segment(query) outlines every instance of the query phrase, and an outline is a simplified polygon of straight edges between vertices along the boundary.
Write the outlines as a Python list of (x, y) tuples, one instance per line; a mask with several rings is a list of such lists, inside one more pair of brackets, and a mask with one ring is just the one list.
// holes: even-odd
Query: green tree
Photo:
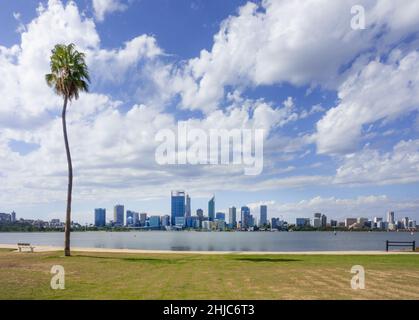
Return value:
[(67, 201), (66, 215), (65, 234), (65, 256), (70, 256), (70, 242), (71, 220), (72, 187), (73, 181), (73, 171), (70, 150), (67, 133), (66, 118), (67, 104), (74, 99), (78, 100), (79, 92), (88, 92), (88, 84), (90, 81), (88, 69), (85, 59), (84, 53), (78, 52), (73, 44), (66, 45), (58, 44), (53, 48), (50, 60), (50, 65), (51, 73), (44, 75), (48, 85), (53, 88), (56, 94), (63, 97), (64, 100), (62, 112), (62, 123), (65, 146), (68, 168), (68, 178)]

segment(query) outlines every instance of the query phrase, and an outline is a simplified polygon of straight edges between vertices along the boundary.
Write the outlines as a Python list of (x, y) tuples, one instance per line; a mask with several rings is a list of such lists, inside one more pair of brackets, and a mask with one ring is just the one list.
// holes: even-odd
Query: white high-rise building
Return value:
[(236, 207), (233, 206), (229, 208), (229, 215), (228, 219), (230, 228), (236, 228), (237, 226), (236, 208)]
[(389, 211), (387, 214), (387, 222), (390, 224), (395, 224), (395, 218), (394, 213), (393, 211)]

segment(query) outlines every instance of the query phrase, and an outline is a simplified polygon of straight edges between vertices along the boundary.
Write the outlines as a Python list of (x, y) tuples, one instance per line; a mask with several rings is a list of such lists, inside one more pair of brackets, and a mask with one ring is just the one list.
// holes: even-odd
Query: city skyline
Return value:
[[(416, 47), (418, 23), (415, 4), (371, 1), (365, 7), (367, 28), (360, 30), (351, 29), (351, 8), (356, 1), (344, 0), (334, 4), (304, 2), (287, 5), (285, 1), (177, 1), (139, 1), (111, 0), (99, 7), (91, 1), (19, 0), (2, 3), (0, 38), (0, 93), (4, 99), (0, 112), (0, 212), (15, 211), (22, 217), (38, 216), (43, 219), (64, 218), (65, 206), (66, 167), (60, 125), (61, 102), (46, 85), (43, 76), (48, 72), (50, 51), (54, 44), (72, 42), (85, 54), (92, 78), (91, 90), (72, 103), (69, 113), (69, 132), (75, 171), (73, 205), (73, 219), (83, 223), (91, 220), (90, 211), (99, 203), (109, 211), (119, 201), (127, 207), (157, 214), (171, 211), (165, 197), (172, 189), (185, 188), (194, 196), (191, 213), (198, 208), (207, 209), (208, 198), (215, 192), (219, 209), (226, 212), (230, 205), (245, 206), (252, 210), (263, 203), (268, 205), (270, 214), (293, 220), (306, 212), (321, 212), (339, 219), (352, 215), (365, 216), (383, 215), (389, 210), (419, 220), (419, 114), (419, 79), (419, 53)], [(191, 129), (265, 129), (263, 172), (256, 176), (245, 176), (240, 165), (159, 165), (155, 158), (157, 132), (163, 129), (177, 130), (179, 122), (186, 122)], [(313, 12), (325, 12), (321, 17)], [(413, 12), (405, 18), (403, 12)]]
[[(201, 207), (192, 212), (192, 196), (184, 190), (171, 190), (170, 195), (170, 214), (149, 214), (143, 211), (135, 211), (131, 208), (126, 208), (124, 204), (119, 203), (113, 206), (112, 215), (107, 215), (106, 208), (94, 208), (93, 223), (85, 223), (86, 226), (92, 226), (100, 228), (128, 228), (160, 230), (173, 230), (196, 229), (211, 231), (240, 230), (245, 231), (274, 230), (287, 231), (291, 228), (314, 230), (327, 230), (327, 228), (353, 230), (359, 229), (364, 230), (378, 230), (397, 231), (402, 230), (413, 231), (417, 230), (416, 220), (409, 216), (397, 217), (394, 211), (388, 211), (385, 216), (350, 216), (340, 220), (320, 212), (316, 212), (309, 218), (307, 213), (295, 219), (295, 223), (281, 216), (279, 217), (269, 214), (268, 205), (260, 203), (257, 207), (252, 209), (245, 205), (241, 205), (239, 213), (235, 205), (229, 206), (227, 210), (217, 208), (215, 194), (212, 194), (208, 202), (208, 207), (206, 212)], [(38, 227), (62, 228), (64, 224), (56, 217), (49, 222), (38, 219), (33, 220), (17, 219), (16, 211), (9, 213), (0, 213), (0, 224), (28, 223)], [(80, 222), (72, 220), (72, 224), (78, 228), (82, 228)]]
[[(305, 211), (297, 213), (282, 214), (278, 214), (269, 210), (269, 202), (260, 202), (240, 205), (234, 204), (224, 208), (217, 207), (215, 199), (215, 194), (211, 194), (210, 199), (200, 199), (199, 204), (206, 204), (206, 206), (194, 205), (191, 194), (181, 190), (171, 191), (172, 196), (174, 193), (181, 194), (183, 206), (180, 210), (179, 217), (186, 217), (187, 209), (187, 200), (189, 203), (191, 216), (197, 216), (199, 211), (202, 212), (203, 216), (209, 218), (210, 203), (213, 201), (214, 205), (213, 209), (214, 213), (214, 217), (212, 221), (216, 220), (216, 215), (220, 213), (224, 214), (226, 223), (229, 221), (231, 209), (234, 208), (237, 222), (241, 220), (243, 208), (246, 208), (251, 215), (259, 221), (261, 217), (262, 207), (266, 207), (266, 216), (268, 223), (273, 218), (277, 218), (283, 221), (294, 221), (297, 219), (310, 219), (308, 216), (319, 214), (329, 217), (328, 219), (340, 222), (344, 222), (349, 216), (355, 219), (362, 217), (368, 217), (371, 221), (377, 218), (394, 223), (400, 221), (406, 217), (410, 217), (416, 221), (415, 215), (411, 213), (396, 212), (392, 209), (382, 212), (370, 213), (366, 212), (362, 214), (338, 215), (322, 210)], [(94, 216), (91, 216), (91, 210), (82, 214), (83, 220), (72, 219), (74, 221), (83, 224), (94, 224), (96, 212), (102, 215), (104, 210), (106, 213), (106, 224), (113, 222), (117, 225), (122, 226), (126, 226), (127, 214), (138, 215), (139, 220), (141, 215), (154, 216), (167, 216), (171, 217), (171, 201), (168, 201), (168, 211), (147, 210), (136, 207), (125, 205), (121, 202), (107, 206), (94, 206)], [(21, 216), (20, 218), (31, 220), (43, 220), (42, 215), (38, 216)], [(59, 220), (60, 216), (52, 216), (45, 220)], [(3, 214), (16, 214), (15, 209), (8, 213), (3, 209)], [(323, 213), (315, 213), (319, 211)], [(170, 223), (173, 224), (171, 219)]]

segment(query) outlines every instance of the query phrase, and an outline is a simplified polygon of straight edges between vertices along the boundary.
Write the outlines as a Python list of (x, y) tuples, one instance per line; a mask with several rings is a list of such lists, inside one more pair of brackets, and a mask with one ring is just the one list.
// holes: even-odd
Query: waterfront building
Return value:
[(159, 229), (161, 227), (160, 222), (160, 216), (150, 216), (149, 219), (149, 226), (150, 228)]
[(252, 223), (251, 218), (250, 211), (249, 207), (245, 206), (242, 206), (241, 209), (241, 229), (246, 229), (250, 227)]
[(126, 213), (126, 226), (133, 226), (134, 224), (134, 212), (130, 210), (127, 210)]
[(262, 226), (267, 225), (268, 221), (267, 220), (267, 205), (261, 205), (260, 208), (260, 218), (259, 225)]
[(205, 220), (203, 221), (202, 222), (202, 229), (207, 230), (211, 230), (211, 222), (209, 220)]
[(163, 215), (161, 218), (161, 226), (165, 227), (170, 226), (170, 216), (168, 215)]
[(279, 229), (280, 225), (280, 219), (278, 218), (271, 218), (271, 229)]
[(337, 227), (338, 223), (338, 221), (336, 220), (330, 220), (330, 226), (333, 227)]
[(196, 229), (200, 228), (200, 220), (198, 216), (190, 216), (185, 218), (185, 223), (187, 228), (191, 228)]
[(225, 213), (221, 212), (217, 212), (216, 214), (216, 218), (217, 220), (221, 220), (225, 221)]
[(406, 216), (403, 220), (403, 227), (404, 229), (408, 229), (409, 227), (409, 218), (407, 217)]
[(356, 223), (357, 223), (357, 219), (355, 218), (346, 218), (345, 221), (345, 227), (348, 228), (352, 225)]
[(184, 221), (185, 213), (185, 192), (183, 191), (172, 191), (171, 194), (171, 224), (173, 225), (177, 225), (176, 220), (176, 218), (183, 218), (183, 222)]
[[(95, 221), (94, 225), (97, 227), (104, 227), (106, 224), (106, 209), (102, 208), (96, 208), (94, 211), (94, 221)], [(58, 224), (60, 223), (59, 219), (56, 220), (58, 220)], [(52, 223), (55, 219), (54, 219), (50, 222)], [(54, 223), (56, 222), (55, 220)]]
[(140, 215), (139, 222), (140, 226), (146, 226), (147, 217), (147, 213), (140, 213)]
[(15, 211), (12, 211), (11, 216), (11, 222), (14, 223), (16, 222), (16, 215)]
[(4, 213), (0, 213), (0, 223), (10, 223), (12, 219), (11, 216), (11, 214)]
[(134, 212), (133, 215), (133, 225), (136, 227), (140, 226), (139, 225), (139, 214), (138, 212)]
[(395, 216), (393, 211), (389, 211), (387, 214), (387, 221), (389, 225), (392, 224), (394, 225), (395, 223)]
[(368, 222), (368, 218), (363, 218), (361, 217), (357, 219), (357, 222), (361, 227), (365, 227), (366, 226)]
[(230, 228), (236, 228), (237, 222), (236, 211), (236, 207), (233, 206), (229, 208), (229, 224)]
[(320, 218), (314, 217), (316, 218), (313, 218), (312, 226), (315, 228), (320, 228), (321, 226), (321, 218)]
[(327, 224), (327, 216), (323, 214), (322, 213), (321, 220), (321, 226), (322, 228), (326, 228)]
[(299, 227), (305, 227), (310, 226), (310, 218), (296, 218), (296, 226)]
[(187, 193), (186, 197), (185, 210), (185, 217), (190, 217), (191, 215), (191, 199), (189, 195)]
[(114, 206), (114, 224), (118, 226), (123, 226), (124, 224), (124, 205), (121, 205), (119, 204)]
[(215, 217), (215, 196), (214, 196), (209, 200), (208, 205), (208, 215), (209, 221), (214, 221)]
[(217, 220), (216, 223), (216, 229), (220, 231), (224, 231), (225, 229), (225, 221), (223, 220)]
[(196, 215), (202, 220), (203, 216), (204, 218), (204, 213), (202, 209), (197, 209), (196, 211)]
[(179, 216), (175, 218), (175, 226), (178, 227), (182, 227), (182, 229), (185, 225), (185, 217), (183, 216), (181, 217)]

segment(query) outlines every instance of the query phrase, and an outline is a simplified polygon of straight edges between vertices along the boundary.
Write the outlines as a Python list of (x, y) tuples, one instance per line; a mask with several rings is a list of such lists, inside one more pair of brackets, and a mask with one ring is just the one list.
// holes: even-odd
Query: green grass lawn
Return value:
[[(62, 252), (35, 253), (17, 253), (6, 250), (0, 250), (0, 299), (419, 299), (419, 257), (411, 255), (365, 256), (281, 255), (233, 255), (147, 254), (73, 253), (73, 257), (63, 257)], [(66, 290), (51, 290), (50, 285), (51, 275), (50, 270), (53, 265), (62, 265), (66, 272)], [(366, 288), (362, 290), (351, 290), (350, 281), (352, 276), (350, 272), (352, 265), (362, 265), (366, 272)]]

